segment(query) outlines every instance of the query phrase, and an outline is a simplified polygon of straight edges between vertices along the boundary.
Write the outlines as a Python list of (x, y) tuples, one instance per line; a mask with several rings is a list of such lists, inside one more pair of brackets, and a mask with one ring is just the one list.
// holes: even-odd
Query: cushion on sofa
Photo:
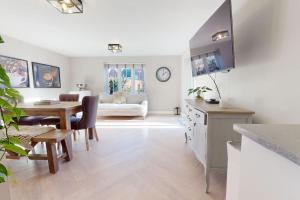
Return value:
[(113, 95), (112, 100), (113, 98), (113, 103), (118, 104), (122, 104), (126, 103), (126, 98), (123, 94), (122, 92), (118, 92), (114, 94)]
[(113, 102), (113, 98), (112, 95), (108, 95), (103, 93), (100, 93), (99, 98), (99, 102), (102, 103), (112, 103)]
[[(101, 94), (100, 96), (100, 100), (99, 102), (97, 115), (100, 116), (140, 116), (144, 117), (147, 115), (148, 109), (147, 95), (145, 94), (137, 94), (117, 95), (111, 95)], [(114, 99), (115, 101), (117, 103), (114, 103)], [(125, 95), (126, 97), (126, 102), (125, 99)], [(125, 103), (120, 103), (123, 102)]]
[(100, 103), (98, 106), (98, 115), (101, 116), (146, 116), (147, 112), (147, 107), (141, 104), (117, 104), (111, 103), (103, 104), (105, 103)]
[(131, 95), (128, 95), (126, 98), (126, 103), (129, 104), (140, 104), (145, 100), (147, 99), (146, 95), (142, 94), (135, 94)]

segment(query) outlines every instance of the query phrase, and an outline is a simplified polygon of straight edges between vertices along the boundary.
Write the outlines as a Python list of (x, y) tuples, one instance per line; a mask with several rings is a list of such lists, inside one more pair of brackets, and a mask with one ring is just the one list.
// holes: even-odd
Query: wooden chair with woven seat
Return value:
[[(99, 98), (99, 96), (85, 96), (82, 101), (82, 117), (80, 118), (75, 117), (71, 117), (71, 129), (75, 131), (84, 130), (85, 130), (85, 138), (87, 152), (89, 150), (89, 146), (88, 129), (92, 129), (97, 142), (99, 141), (98, 135), (95, 127), (96, 125), (97, 110)], [(60, 129), (60, 125), (55, 126), (59, 129)]]

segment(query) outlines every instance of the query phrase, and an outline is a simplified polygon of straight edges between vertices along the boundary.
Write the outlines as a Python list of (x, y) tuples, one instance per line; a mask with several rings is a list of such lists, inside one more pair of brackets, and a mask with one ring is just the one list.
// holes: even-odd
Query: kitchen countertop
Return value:
[(258, 143), (268, 149), (274, 152), (279, 154), (284, 157), (300, 166), (300, 125), (276, 124), (278, 125), (272, 124), (248, 124), (242, 125), (236, 124), (234, 126), (234, 130)]
[(186, 99), (185, 101), (190, 105), (195, 108), (203, 112), (210, 114), (256, 114), (252, 111), (251, 111), (244, 109), (232, 107), (221, 108), (219, 105), (220, 104), (209, 104), (202, 100), (192, 99)]

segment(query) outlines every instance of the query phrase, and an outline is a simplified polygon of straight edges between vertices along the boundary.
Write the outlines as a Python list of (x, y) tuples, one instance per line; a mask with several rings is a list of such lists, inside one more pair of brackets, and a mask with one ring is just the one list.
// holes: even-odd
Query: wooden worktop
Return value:
[(248, 110), (239, 108), (231, 107), (222, 108), (218, 105), (220, 104), (209, 104), (202, 100), (194, 99), (186, 99), (185, 101), (194, 108), (206, 113), (211, 114), (255, 114), (255, 112)]
[(81, 103), (79, 102), (59, 102), (58, 104), (44, 105), (37, 105), (33, 103), (22, 103), (18, 104), (18, 107), (26, 111), (29, 110), (40, 110), (44, 109), (51, 110), (66, 110), (73, 109), (79, 107), (81, 107)]

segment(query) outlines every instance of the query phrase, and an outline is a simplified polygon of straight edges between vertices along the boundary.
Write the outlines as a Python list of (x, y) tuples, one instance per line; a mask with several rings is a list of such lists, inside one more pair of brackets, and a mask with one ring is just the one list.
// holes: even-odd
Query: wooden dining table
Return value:
[(61, 129), (66, 129), (70, 130), (71, 129), (70, 116), (80, 112), (82, 111), (82, 107), (80, 102), (57, 102), (59, 103), (48, 105), (39, 105), (32, 103), (26, 103), (18, 104), (19, 108), (23, 109), (26, 115), (33, 116), (40, 116), (38, 115), (47, 116), (58, 116), (60, 119), (60, 125)]
[[(18, 108), (20, 108), (24, 111), (26, 115), (33, 116), (40, 116), (38, 115), (47, 116), (58, 116), (60, 119), (60, 125), (61, 129), (71, 130), (70, 116), (73, 115), (82, 111), (82, 107), (81, 102), (57, 102), (56, 104), (46, 105), (39, 105), (32, 103), (22, 103), (18, 104)], [(93, 129), (89, 129), (89, 139), (93, 139)]]

